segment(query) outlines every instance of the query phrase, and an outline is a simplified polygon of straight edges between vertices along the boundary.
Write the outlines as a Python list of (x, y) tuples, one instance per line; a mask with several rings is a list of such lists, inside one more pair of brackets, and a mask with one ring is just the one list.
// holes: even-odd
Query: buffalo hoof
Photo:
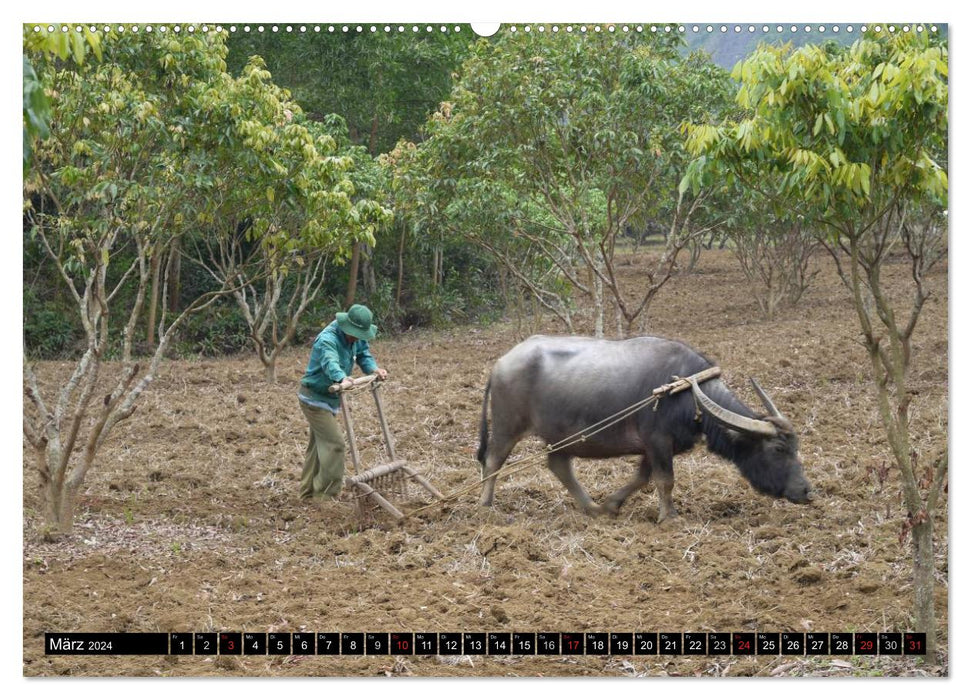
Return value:
[(582, 507), (585, 513), (590, 516), (597, 516), (605, 514), (605, 509), (598, 504), (594, 503), (590, 503)]
[(674, 508), (668, 508), (670, 509), (660, 511), (657, 521), (657, 524), (661, 524), (665, 522), (673, 519), (678, 516), (678, 511)]
[(618, 517), (620, 512), (621, 504), (611, 500), (604, 501), (602, 508), (602, 512), (613, 517)]

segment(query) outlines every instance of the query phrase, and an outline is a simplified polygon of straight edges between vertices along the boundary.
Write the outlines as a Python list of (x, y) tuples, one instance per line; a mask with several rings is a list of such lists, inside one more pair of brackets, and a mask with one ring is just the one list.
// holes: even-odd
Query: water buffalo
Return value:
[[(677, 514), (671, 495), (674, 481), (673, 456), (690, 450), (703, 434), (711, 451), (733, 462), (757, 491), (803, 504), (812, 498), (797, 452), (799, 443), (792, 426), (753, 380), (756, 391), (769, 414), (757, 417), (716, 377), (682, 392), (661, 398), (656, 407), (650, 405), (613, 426), (581, 442), (548, 455), (548, 466), (587, 513), (617, 513), (626, 499), (653, 479), (657, 485), (660, 501), (658, 522)], [(478, 455), (484, 479), (500, 469), (516, 443), (528, 434), (536, 434), (549, 445), (558, 442), (651, 395), (653, 389), (671, 381), (673, 376), (687, 377), (714, 365), (711, 361), (683, 343), (656, 337), (641, 337), (618, 341), (578, 337), (534, 336), (521, 343), (496, 362), (485, 390)], [(606, 458), (634, 454), (642, 456), (635, 478), (607, 498), (602, 507), (594, 502), (573, 475), (571, 457)], [(480, 503), (484, 507), (492, 504), (496, 479), (484, 483)], [(492, 411), (492, 435), (490, 440), (487, 420), (490, 392)]]

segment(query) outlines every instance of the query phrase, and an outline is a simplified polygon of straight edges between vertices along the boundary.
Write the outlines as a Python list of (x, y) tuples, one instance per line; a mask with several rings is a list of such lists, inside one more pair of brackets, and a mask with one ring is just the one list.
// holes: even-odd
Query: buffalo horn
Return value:
[(771, 437), (777, 435), (777, 429), (771, 422), (749, 418), (730, 411), (718, 405), (702, 392), (694, 378), (689, 378), (692, 388), (693, 395), (704, 411), (710, 415), (717, 421), (727, 427), (744, 432)]
[(784, 418), (784, 417), (758, 383), (754, 378), (750, 378), (750, 382), (751, 382), (755, 391), (766, 409), (769, 413), (769, 415), (780, 418)]

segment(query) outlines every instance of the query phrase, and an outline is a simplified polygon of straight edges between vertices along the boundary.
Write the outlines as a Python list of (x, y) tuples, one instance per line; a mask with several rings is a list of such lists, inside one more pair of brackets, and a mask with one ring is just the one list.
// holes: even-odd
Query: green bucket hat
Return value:
[(339, 327), (346, 335), (365, 340), (369, 340), (375, 337), (377, 333), (377, 327), (372, 324), (372, 313), (365, 305), (355, 304), (345, 313), (340, 311), (336, 315), (336, 319)]

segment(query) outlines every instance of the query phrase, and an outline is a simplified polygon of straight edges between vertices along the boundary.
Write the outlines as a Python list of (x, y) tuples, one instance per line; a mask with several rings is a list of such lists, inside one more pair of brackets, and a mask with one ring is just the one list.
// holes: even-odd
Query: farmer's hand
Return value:
[(353, 381), (350, 376), (346, 376), (340, 383), (340, 388), (342, 391), (347, 390), (353, 387)]
[(382, 368), (377, 368), (374, 373), (377, 375), (378, 379), (383, 381), (387, 378), (388, 374), (386, 370)]

